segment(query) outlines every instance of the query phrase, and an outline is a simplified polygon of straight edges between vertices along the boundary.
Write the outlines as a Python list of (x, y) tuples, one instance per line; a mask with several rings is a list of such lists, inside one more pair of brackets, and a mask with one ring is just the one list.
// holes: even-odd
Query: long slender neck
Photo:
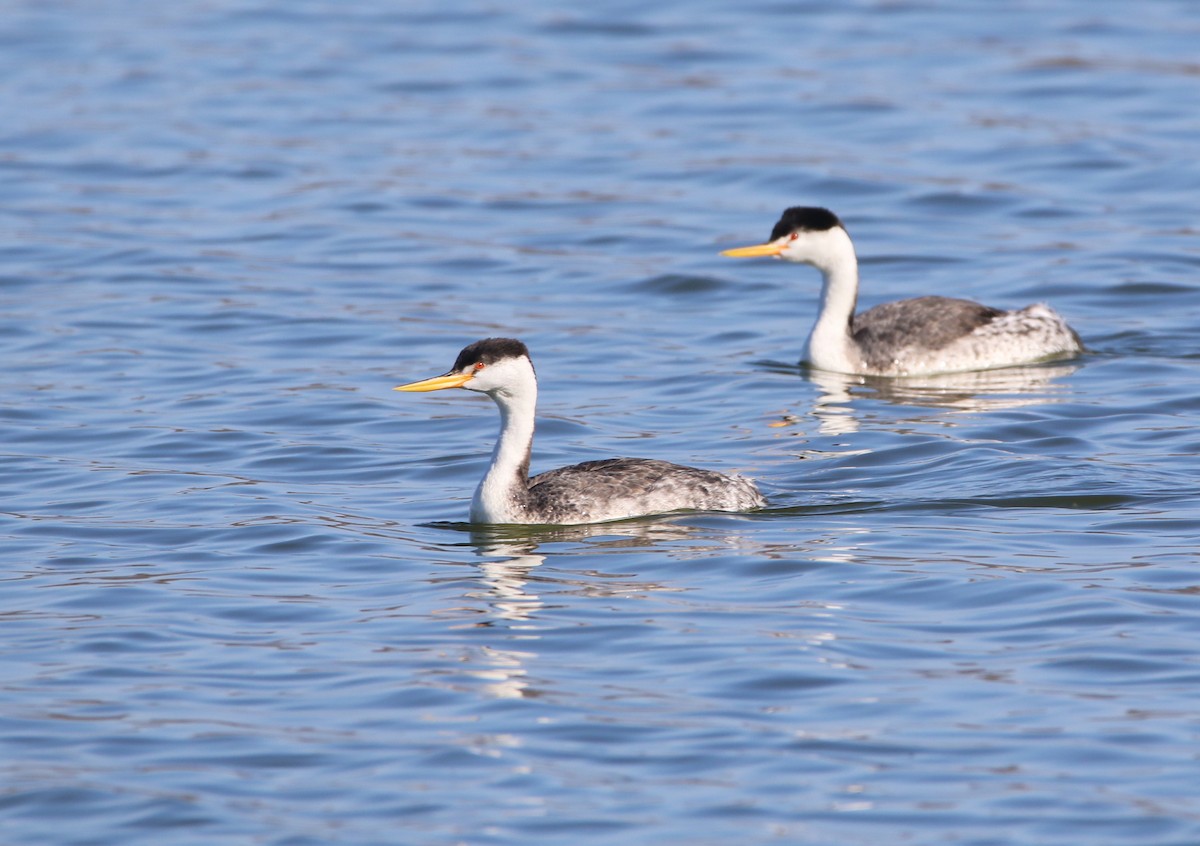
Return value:
[(475, 492), (470, 512), (472, 522), (504, 523), (515, 522), (529, 499), (527, 484), (535, 422), (537, 391), (536, 381), (530, 368), (529, 377), (514, 388), (498, 390), (489, 394), (499, 407), (501, 419), (500, 433), (492, 453), (490, 466)]
[(858, 265), (852, 242), (844, 230), (839, 227), (828, 232), (826, 242), (819, 254), (806, 259), (823, 274), (820, 309), (807, 343), (805, 358), (811, 364), (822, 369), (842, 371), (852, 368), (856, 357), (851, 334), (852, 318), (856, 307), (858, 286)]

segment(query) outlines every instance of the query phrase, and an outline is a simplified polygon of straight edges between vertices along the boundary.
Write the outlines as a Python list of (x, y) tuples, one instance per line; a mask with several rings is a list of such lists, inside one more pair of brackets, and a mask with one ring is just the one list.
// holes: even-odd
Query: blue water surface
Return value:
[[(885, 844), (1192, 846), (1200, 841), (1200, 433), (1200, 164), (1197, 160), (1200, 18), (1187, 1), (885, 2), (436, 3), (30, 1), (9, 3), (0, 19), (0, 428), (0, 840), (6, 843), (105, 844)], [(818, 275), (804, 266), (720, 258), (720, 249), (764, 240), (783, 207), (827, 205), (844, 219), (862, 259), (861, 305), (937, 292), (1009, 307), (1049, 300), (1083, 336), (1090, 352), (1071, 362), (900, 383), (808, 372), (795, 365), (816, 306)], [(689, 514), (570, 529), (483, 528), (463, 522), (497, 427), (492, 403), (471, 393), (393, 394), (392, 385), (444, 372), (465, 343), (497, 334), (527, 341), (542, 384), (534, 470), (614, 455), (650, 456), (755, 476), (771, 506), (751, 515)]]

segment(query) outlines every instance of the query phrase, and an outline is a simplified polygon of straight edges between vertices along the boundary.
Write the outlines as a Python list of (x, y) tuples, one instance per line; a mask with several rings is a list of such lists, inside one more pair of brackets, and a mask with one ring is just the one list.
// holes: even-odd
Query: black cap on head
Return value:
[(827, 209), (819, 207), (792, 207), (785, 210), (773, 229), (769, 241), (773, 241), (796, 230), (813, 231), (823, 231), (842, 226), (841, 222), (835, 214)]
[(525, 344), (519, 340), (506, 338), (487, 338), (475, 342), (467, 346), (459, 353), (451, 372), (457, 372), (478, 362), (489, 365), (504, 359), (524, 357), (529, 358), (529, 352)]

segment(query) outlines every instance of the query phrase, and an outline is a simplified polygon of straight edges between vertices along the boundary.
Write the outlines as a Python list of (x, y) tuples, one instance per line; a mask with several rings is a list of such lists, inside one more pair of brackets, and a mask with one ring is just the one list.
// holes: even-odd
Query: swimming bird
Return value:
[(786, 209), (765, 244), (726, 250), (721, 254), (733, 257), (772, 256), (813, 266), (823, 274), (820, 310), (806, 343), (803, 361), (818, 369), (851, 374), (889, 376), (922, 375), (983, 370), (1071, 357), (1085, 351), (1080, 338), (1052, 308), (1042, 302), (1014, 311), (999, 310), (969, 300), (939, 296), (927, 296), (883, 304), (855, 315), (859, 277), (855, 248), (842, 222), (832, 211), (817, 207), (794, 207)]
[(475, 523), (537, 524), (577, 524), (602, 522), (685, 509), (712, 511), (742, 511), (762, 507), (767, 503), (753, 482), (742, 477), (650, 459), (624, 458), (589, 461), (528, 477), (535, 422), (537, 380), (527, 346), (517, 339), (487, 338), (468, 345), (459, 354), (451, 370), (443, 375), (396, 387), (397, 391), (422, 392), (459, 388), (488, 394), (499, 407), (502, 425), (488, 468), (473, 497), (469, 519)]

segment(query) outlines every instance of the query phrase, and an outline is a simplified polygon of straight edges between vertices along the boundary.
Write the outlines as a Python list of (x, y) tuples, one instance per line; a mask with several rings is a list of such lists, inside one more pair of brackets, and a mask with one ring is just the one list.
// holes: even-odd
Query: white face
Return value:
[(490, 364), (479, 362), (469, 366), (462, 372), (471, 374), (471, 378), (460, 386), (467, 390), (492, 394), (509, 394), (527, 385), (534, 377), (532, 365), (528, 358), (523, 356), (514, 358), (505, 358)]
[(827, 230), (800, 230), (785, 235), (773, 243), (780, 248), (779, 257), (791, 261), (810, 264), (820, 267), (828, 267), (836, 263), (848, 248), (852, 249), (847, 232), (842, 228), (836, 226)]

